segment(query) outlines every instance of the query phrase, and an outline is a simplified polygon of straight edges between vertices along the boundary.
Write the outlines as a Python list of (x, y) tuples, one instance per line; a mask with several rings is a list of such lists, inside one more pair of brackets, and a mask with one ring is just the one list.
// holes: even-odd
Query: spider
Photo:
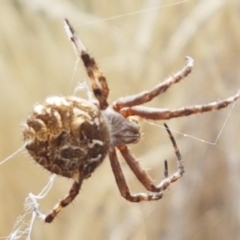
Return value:
[[(106, 79), (99, 69), (95, 61), (89, 54), (70, 23), (66, 18), (65, 21), (65, 28), (68, 36), (71, 41), (78, 56), (82, 60), (88, 74), (95, 100), (87, 100), (73, 96), (60, 97), (56, 96), (47, 98), (43, 104), (37, 104), (28, 116), (24, 125), (23, 134), (26, 148), (35, 161), (51, 172), (68, 178), (72, 178), (74, 182), (67, 196), (58, 203), (51, 213), (44, 215), (45, 222), (51, 223), (59, 212), (65, 207), (71, 203), (78, 194), (82, 184), (85, 179), (89, 178), (94, 171), (102, 162), (106, 156), (108, 154), (117, 185), (122, 196), (126, 199), (132, 202), (149, 201), (160, 200), (163, 196), (163, 192), (168, 188), (170, 184), (176, 181), (183, 176), (184, 170), (180, 153), (175, 140), (168, 126), (164, 124), (166, 130), (169, 136), (176, 154), (178, 167), (176, 172), (170, 176), (168, 174), (168, 164), (166, 160), (164, 162), (164, 179), (156, 186), (146, 172), (141, 167), (129, 149), (127, 145), (133, 143), (137, 143), (141, 137), (140, 127), (137, 121), (131, 119), (132, 116), (138, 116), (142, 118), (156, 120), (163, 120), (216, 110), (226, 107), (235, 101), (240, 97), (240, 92), (226, 99), (201, 105), (180, 108), (175, 110), (145, 107), (141, 105), (149, 101), (166, 91), (169, 87), (183, 79), (192, 71), (194, 62), (192, 58), (186, 57), (186, 65), (178, 72), (161, 83), (157, 84), (152, 90), (143, 92), (130, 96), (122, 97), (109, 105), (108, 100), (109, 89)], [(116, 150), (118, 150), (123, 157), (130, 168), (141, 183), (149, 192), (132, 194), (130, 191), (122, 171), (117, 155)]]

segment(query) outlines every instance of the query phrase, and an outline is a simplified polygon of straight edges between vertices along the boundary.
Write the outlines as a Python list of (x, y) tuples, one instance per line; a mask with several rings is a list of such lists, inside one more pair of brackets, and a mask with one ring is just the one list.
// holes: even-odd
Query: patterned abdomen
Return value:
[(26, 148), (32, 157), (41, 165), (53, 173), (78, 180), (89, 177), (96, 167), (102, 162), (108, 151), (110, 142), (109, 130), (105, 120), (97, 106), (90, 102), (80, 98), (74, 97), (49, 97), (43, 105), (39, 104), (35, 106), (33, 111), (27, 118), (23, 132)]

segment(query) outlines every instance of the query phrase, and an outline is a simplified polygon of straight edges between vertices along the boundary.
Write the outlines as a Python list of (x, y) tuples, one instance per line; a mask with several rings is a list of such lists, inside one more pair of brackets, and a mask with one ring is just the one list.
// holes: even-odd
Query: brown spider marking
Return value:
[[(164, 125), (174, 148), (177, 158), (178, 170), (169, 177), (167, 160), (164, 163), (164, 179), (159, 184), (155, 185), (147, 173), (142, 168), (129, 149), (127, 145), (132, 143), (136, 143), (141, 139), (140, 127), (136, 121), (131, 121), (128, 117), (135, 115), (146, 119), (163, 120), (199, 113), (217, 110), (224, 108), (238, 99), (240, 95), (239, 92), (235, 95), (226, 99), (206, 104), (180, 108), (175, 110), (144, 107), (141, 105), (151, 100), (167, 90), (171, 86), (185, 78), (193, 69), (193, 59), (189, 57), (186, 58), (187, 64), (178, 72), (161, 83), (157, 84), (152, 90), (121, 98), (116, 101), (110, 107), (107, 100), (109, 91), (106, 79), (100, 71), (94, 59), (90, 56), (68, 20), (66, 18), (65, 23), (66, 32), (69, 38), (72, 42), (75, 50), (83, 62), (88, 74), (91, 84), (92, 90), (99, 104), (73, 96), (63, 97), (50, 97), (42, 104), (36, 105), (33, 110), (28, 116), (24, 125), (23, 134), (26, 148), (35, 161), (51, 172), (74, 180), (73, 186), (66, 197), (58, 203), (51, 213), (44, 217), (45, 222), (52, 222), (59, 212), (70, 203), (72, 202), (79, 192), (83, 181), (90, 176), (101, 163), (108, 154), (117, 185), (122, 196), (128, 200), (134, 202), (158, 200), (162, 198), (164, 190), (172, 183), (181, 178), (184, 172), (180, 154), (175, 140), (167, 125)], [(141, 193), (131, 194), (121, 168), (117, 155), (116, 150), (118, 150), (137, 178), (150, 193)]]

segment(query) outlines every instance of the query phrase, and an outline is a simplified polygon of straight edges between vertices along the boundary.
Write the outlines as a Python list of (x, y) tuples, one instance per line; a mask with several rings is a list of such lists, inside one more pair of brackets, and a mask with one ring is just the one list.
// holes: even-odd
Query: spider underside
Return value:
[[(189, 57), (186, 58), (187, 63), (181, 70), (161, 83), (157, 84), (152, 90), (142, 92), (138, 94), (121, 98), (110, 105), (107, 100), (109, 91), (108, 85), (106, 79), (100, 71), (95, 61), (89, 54), (79, 38), (68, 20), (66, 18), (65, 26), (67, 34), (71, 41), (78, 56), (83, 62), (90, 80), (93, 93), (97, 101), (86, 100), (74, 96), (64, 97), (51, 97), (46, 99), (45, 103), (36, 105), (32, 113), (30, 113), (24, 125), (24, 130), (23, 134), (26, 148), (32, 157), (41, 165), (53, 173), (74, 179), (74, 182), (67, 196), (59, 202), (49, 215), (44, 215), (45, 222), (52, 222), (59, 212), (65, 207), (70, 204), (79, 193), (83, 180), (91, 176), (93, 172), (101, 163), (108, 154), (117, 185), (122, 196), (131, 202), (150, 201), (162, 199), (163, 192), (171, 183), (176, 181), (181, 178), (184, 172), (180, 153), (175, 140), (171, 132), (165, 123), (164, 125), (172, 143), (177, 159), (177, 163), (178, 167), (176, 172), (170, 176), (168, 174), (168, 165), (166, 159), (164, 163), (164, 178), (159, 184), (155, 185), (145, 170), (143, 170), (127, 146), (129, 144), (138, 142), (141, 136), (140, 128), (137, 122), (128, 119), (128, 117), (137, 116), (147, 119), (156, 120), (163, 120), (216, 110), (226, 107), (238, 99), (240, 95), (239, 92), (233, 96), (223, 100), (195, 106), (179, 108), (175, 110), (144, 107), (141, 105), (150, 101), (165, 91), (174, 84), (185, 78), (193, 70), (193, 59)], [(118, 150), (140, 182), (150, 192), (131, 194), (124, 176), (117, 155), (116, 150)]]

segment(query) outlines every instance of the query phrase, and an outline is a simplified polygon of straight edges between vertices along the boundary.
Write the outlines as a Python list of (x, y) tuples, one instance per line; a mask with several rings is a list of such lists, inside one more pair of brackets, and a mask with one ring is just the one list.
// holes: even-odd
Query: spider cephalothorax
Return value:
[[(188, 75), (192, 71), (193, 65), (193, 60), (187, 56), (187, 63), (184, 68), (163, 82), (155, 86), (152, 90), (118, 99), (110, 107), (107, 100), (109, 91), (106, 79), (99, 70), (94, 59), (90, 56), (71, 25), (68, 20), (64, 20), (67, 33), (79, 57), (83, 62), (86, 68), (91, 84), (93, 93), (98, 103), (96, 104), (91, 101), (72, 96), (66, 97), (50, 97), (42, 104), (36, 105), (25, 121), (23, 134), (26, 148), (30, 154), (38, 163), (51, 172), (66, 177), (75, 179), (73, 185), (68, 195), (55, 207), (51, 213), (44, 217), (45, 222), (51, 222), (61, 210), (74, 200), (80, 189), (84, 179), (88, 178), (101, 163), (108, 154), (117, 185), (122, 196), (128, 200), (133, 202), (157, 200), (162, 198), (164, 190), (183, 175), (184, 171), (179, 150), (175, 141), (167, 125), (164, 125), (167, 132), (173, 145), (177, 158), (178, 170), (172, 175), (168, 177), (168, 168), (167, 161), (164, 162), (164, 180), (157, 185), (155, 185), (147, 173), (143, 170), (126, 145), (133, 143), (137, 143), (141, 137), (140, 128), (137, 122), (129, 119), (129, 117), (136, 116), (147, 119), (158, 120), (164, 120), (182, 116), (221, 109), (236, 101), (240, 96), (239, 92), (235, 95), (224, 100), (196, 106), (182, 108), (174, 110), (144, 107), (140, 105), (152, 100), (155, 97), (164, 92), (172, 85), (178, 82)], [(129, 166), (138, 179), (149, 192), (143, 193), (131, 194), (120, 166), (116, 152), (117, 148)]]

